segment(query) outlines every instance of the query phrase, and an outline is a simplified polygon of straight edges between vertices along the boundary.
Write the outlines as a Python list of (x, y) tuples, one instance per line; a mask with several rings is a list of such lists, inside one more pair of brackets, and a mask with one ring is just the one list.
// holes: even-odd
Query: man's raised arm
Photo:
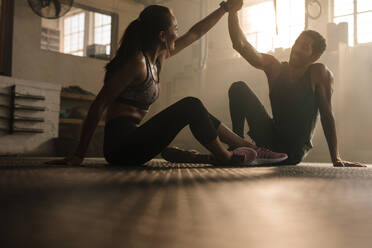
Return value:
[(248, 42), (240, 26), (237, 11), (231, 10), (229, 13), (228, 22), (229, 32), (231, 40), (232, 40), (233, 48), (254, 67), (258, 69), (264, 70), (267, 74), (271, 75), (280, 68), (280, 62), (274, 57), (272, 55), (260, 53)]

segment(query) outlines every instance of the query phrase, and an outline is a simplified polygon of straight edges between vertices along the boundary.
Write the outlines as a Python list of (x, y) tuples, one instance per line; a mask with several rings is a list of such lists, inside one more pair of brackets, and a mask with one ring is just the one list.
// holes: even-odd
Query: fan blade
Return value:
[(59, 17), (59, 15), (61, 11), (61, 2), (60, 4), (59, 0), (52, 0), (54, 4), (55, 8), (55, 17)]

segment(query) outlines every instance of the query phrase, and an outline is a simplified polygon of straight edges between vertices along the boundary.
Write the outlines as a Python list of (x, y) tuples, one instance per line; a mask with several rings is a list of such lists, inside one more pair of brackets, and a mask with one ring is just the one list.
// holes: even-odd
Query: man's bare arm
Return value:
[(322, 127), (327, 141), (332, 162), (334, 166), (341, 167), (364, 167), (364, 165), (357, 163), (352, 162), (344, 161), (340, 158), (338, 151), (338, 147), (336, 129), (334, 116), (332, 110), (332, 96), (334, 88), (334, 79), (332, 74), (324, 65), (320, 64), (315, 64), (312, 69), (312, 80), (315, 80), (316, 84), (315, 92), (319, 108), (321, 120)]
[(228, 22), (229, 32), (232, 43), (234, 49), (254, 67), (258, 69), (264, 70), (268, 76), (272, 77), (280, 71), (280, 62), (276, 58), (271, 55), (258, 52), (247, 40), (240, 26), (237, 12), (229, 12)]

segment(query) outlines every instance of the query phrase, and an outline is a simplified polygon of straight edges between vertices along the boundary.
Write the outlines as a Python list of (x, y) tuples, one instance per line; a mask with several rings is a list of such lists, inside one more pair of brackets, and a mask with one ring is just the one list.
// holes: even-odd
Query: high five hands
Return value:
[(240, 10), (243, 6), (243, 0), (228, 0), (227, 3), (227, 7), (228, 5), (229, 12), (236, 12)]

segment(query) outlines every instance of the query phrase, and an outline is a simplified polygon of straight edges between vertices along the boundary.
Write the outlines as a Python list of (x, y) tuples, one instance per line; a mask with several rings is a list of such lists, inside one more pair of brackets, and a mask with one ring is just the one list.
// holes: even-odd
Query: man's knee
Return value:
[(243, 92), (247, 91), (248, 88), (248, 91), (251, 91), (247, 84), (245, 82), (241, 81), (233, 82), (229, 89), (228, 94), (230, 98), (235, 97), (233, 96), (239, 95)]

